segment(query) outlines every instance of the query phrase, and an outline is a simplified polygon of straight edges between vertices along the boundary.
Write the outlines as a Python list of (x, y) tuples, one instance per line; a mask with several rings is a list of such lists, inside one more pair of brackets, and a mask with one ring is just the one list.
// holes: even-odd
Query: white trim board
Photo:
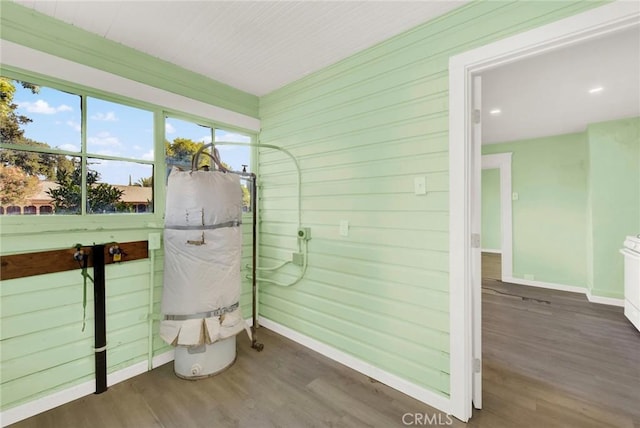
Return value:
[(502, 254), (502, 250), (498, 249), (481, 249), (481, 252), (484, 253), (498, 254)]
[(444, 412), (449, 413), (450, 401), (448, 398), (410, 382), (351, 355), (280, 324), (276, 322), (260, 316), (259, 319), (260, 326), (273, 331), (320, 354), (374, 379), (426, 404)]
[(530, 280), (512, 277), (507, 277), (502, 279), (502, 282), (512, 283), (513, 284), (529, 286), (548, 289), (577, 293), (585, 295), (587, 294), (587, 289), (583, 287), (566, 285), (533, 280)]
[(616, 298), (600, 296), (592, 295), (591, 290), (587, 290), (586, 295), (588, 300), (593, 303), (609, 305), (621, 307), (624, 307), (624, 299), (620, 298)]
[(480, 160), (473, 157), (474, 149), (471, 136), (471, 103), (473, 88), (472, 81), (474, 74), (505, 64), (598, 37), (640, 24), (640, 3), (617, 1), (587, 11), (483, 46), (450, 58), (449, 65), (449, 175), (450, 250), (449, 259), (450, 297), (450, 390), (451, 414), (465, 422), (472, 416), (472, 339), (473, 335), (472, 310), (474, 304), (480, 304), (471, 300), (473, 279), (471, 273), (472, 266), (471, 233), (472, 206), (471, 189), (480, 174)]
[(5, 40), (1, 38), (0, 47), (2, 54), (2, 63), (8, 65), (97, 89), (110, 93), (133, 98), (175, 111), (179, 111), (256, 132), (260, 131), (260, 120), (255, 118), (220, 107), (212, 105), (103, 71)]
[[(4, 427), (67, 403), (91, 394), (95, 393), (95, 379), (85, 382), (26, 403), (6, 410), (0, 413), (0, 426)], [(148, 371), (148, 362), (145, 360), (134, 364), (130, 366), (107, 375), (107, 385), (111, 386), (144, 373)], [(174, 351), (170, 350), (153, 358), (153, 366), (154, 368), (173, 360)]]
[(499, 169), (500, 179), (500, 203), (501, 247), (500, 251), (502, 255), (501, 264), (501, 278), (512, 277), (513, 259), (513, 225), (512, 194), (512, 152), (503, 153), (487, 155), (482, 155), (481, 164), (481, 169)]
[(512, 277), (502, 279), (502, 281), (518, 285), (522, 285), (548, 289), (577, 293), (585, 295), (588, 301), (592, 303), (602, 304), (621, 307), (624, 307), (624, 299), (593, 295), (590, 290), (584, 287), (575, 286), (531, 280)]

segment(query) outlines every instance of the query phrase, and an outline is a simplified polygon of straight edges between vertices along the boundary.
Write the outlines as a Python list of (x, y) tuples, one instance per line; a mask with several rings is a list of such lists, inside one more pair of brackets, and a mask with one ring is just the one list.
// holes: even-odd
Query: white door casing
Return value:
[(473, 285), (472, 296), (473, 336), (472, 342), (473, 352), (472, 370), (473, 374), (472, 385), (472, 402), (476, 409), (482, 409), (482, 309), (481, 300), (482, 296), (481, 247), (481, 168), (476, 167), (480, 164), (482, 135), (481, 128), (481, 110), (482, 106), (481, 97), (482, 93), (481, 76), (473, 76), (472, 106), (473, 110), (471, 164), (472, 171), (471, 192), (471, 230), (473, 239), (471, 250), (471, 276)]
[(473, 382), (472, 370), (474, 325), (471, 235), (472, 227), (472, 189), (474, 184), (473, 173), (481, 170), (480, 157), (473, 158), (472, 115), (473, 75), (492, 68), (545, 52), (579, 43), (640, 24), (640, 3), (616, 1), (552, 23), (509, 37), (450, 58), (449, 65), (449, 188), (450, 194), (449, 221), (450, 345), (450, 413), (462, 421), (467, 421), (472, 416)]
[(501, 278), (504, 281), (512, 277), (513, 259), (512, 199), (512, 177), (511, 168), (512, 152), (504, 153), (486, 155), (482, 155), (482, 169), (499, 169), (500, 183), (500, 213), (501, 235)]

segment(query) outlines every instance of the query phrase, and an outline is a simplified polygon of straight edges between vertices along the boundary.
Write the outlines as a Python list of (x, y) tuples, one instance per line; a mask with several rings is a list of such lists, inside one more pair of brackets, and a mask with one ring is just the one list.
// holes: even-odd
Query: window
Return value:
[(85, 94), (74, 94), (56, 89), (0, 76), (1, 93), (0, 108), (0, 187), (2, 191), (1, 204), (7, 214), (88, 214), (153, 212), (154, 117), (152, 112), (137, 108), (92, 97)]
[[(248, 144), (252, 142), (252, 136), (215, 127), (205, 126), (175, 118), (167, 117), (165, 121), (165, 144), (167, 165), (169, 170), (174, 166), (184, 169), (191, 169), (192, 159), (195, 153), (206, 144), (214, 141), (224, 167), (233, 171), (240, 172), (251, 172), (251, 155), (252, 151), (250, 146), (243, 146), (239, 143)], [(248, 183), (242, 180), (243, 200), (243, 210), (249, 213), (251, 206)], [(206, 155), (212, 152), (207, 148), (199, 158), (198, 163), (198, 168), (212, 167), (212, 159)]]

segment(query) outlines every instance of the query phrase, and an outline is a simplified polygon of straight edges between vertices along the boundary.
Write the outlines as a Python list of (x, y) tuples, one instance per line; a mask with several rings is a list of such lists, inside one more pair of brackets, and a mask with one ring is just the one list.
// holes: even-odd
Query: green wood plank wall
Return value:
[[(366, 362), (445, 396), (449, 395), (448, 194), (448, 59), (453, 55), (597, 6), (599, 2), (474, 2), (308, 76), (260, 99), (261, 142), (284, 146), (298, 158), (302, 169), (302, 224), (311, 228), (309, 267), (305, 280), (290, 288), (261, 284), (261, 315), (350, 354)], [(289, 259), (296, 246), (294, 235), (296, 226), (294, 170), (285, 156), (275, 151), (262, 150), (259, 155), (259, 170), (262, 183), (260, 252), (263, 266)], [(427, 177), (427, 196), (413, 195), (413, 180), (417, 175)], [(347, 238), (338, 234), (340, 220), (348, 220), (351, 227)]]

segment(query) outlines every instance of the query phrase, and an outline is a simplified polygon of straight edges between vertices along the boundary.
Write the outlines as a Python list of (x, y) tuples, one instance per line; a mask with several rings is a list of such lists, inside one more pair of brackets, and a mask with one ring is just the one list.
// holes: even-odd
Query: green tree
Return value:
[(153, 187), (153, 177), (147, 177), (145, 178), (141, 178), (134, 184), (135, 186), (144, 187)]
[[(39, 87), (27, 82), (17, 82), (4, 77), (0, 77), (0, 141), (4, 143), (48, 149), (50, 145), (35, 141), (25, 137), (23, 127), (31, 123), (32, 119), (16, 113), (18, 105), (13, 102), (16, 89), (15, 84), (18, 83), (23, 87), (35, 93), (39, 93)], [(0, 164), (11, 165), (21, 168), (27, 175), (36, 176), (42, 176), (49, 180), (53, 180), (59, 168), (70, 168), (72, 163), (66, 156), (60, 155), (16, 150), (2, 149), (0, 153)]]
[(37, 192), (39, 180), (35, 177), (27, 174), (20, 168), (12, 166), (5, 166), (0, 163), (0, 203), (3, 205), (12, 205), (24, 203), (28, 198), (32, 196)]
[[(73, 169), (59, 169), (56, 174), (56, 181), (59, 187), (46, 191), (53, 200), (54, 207), (57, 213), (79, 213), (80, 209), (82, 189), (81, 182), (82, 179), (79, 161)], [(87, 174), (87, 194), (88, 212), (92, 213), (115, 212), (122, 206), (118, 204), (120, 198), (124, 192), (117, 188), (106, 183), (98, 183), (101, 175), (96, 171), (88, 169)]]

